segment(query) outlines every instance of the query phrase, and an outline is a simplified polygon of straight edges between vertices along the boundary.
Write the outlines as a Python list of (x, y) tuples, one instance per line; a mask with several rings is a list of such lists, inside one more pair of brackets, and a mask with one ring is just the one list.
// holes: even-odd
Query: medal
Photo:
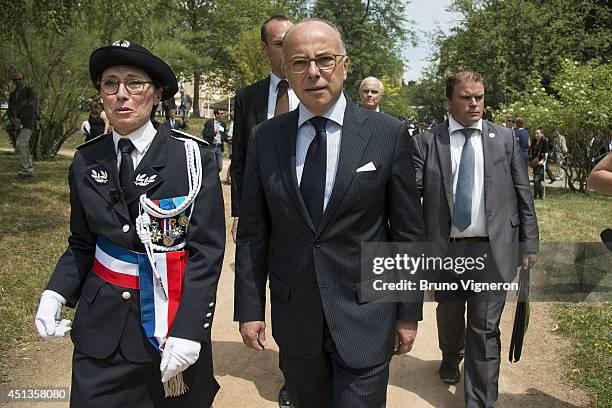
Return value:
[(163, 244), (166, 246), (170, 246), (174, 243), (174, 239), (169, 235), (164, 235), (163, 240)]
[(151, 232), (151, 239), (153, 242), (157, 242), (161, 240), (162, 239), (162, 235), (158, 229), (152, 229)]
[(178, 220), (179, 225), (183, 226), (183, 227), (188, 225), (189, 221), (189, 218), (182, 214)]

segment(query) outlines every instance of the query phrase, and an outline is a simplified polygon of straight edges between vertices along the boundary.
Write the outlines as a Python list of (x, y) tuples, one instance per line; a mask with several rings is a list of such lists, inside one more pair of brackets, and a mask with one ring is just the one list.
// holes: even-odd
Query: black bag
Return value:
[(523, 343), (525, 334), (528, 328), (530, 311), (528, 298), (529, 294), (529, 285), (531, 264), (529, 262), (528, 266), (522, 268), (520, 275), (519, 282), (518, 296), (511, 341), (509, 352), (509, 362), (518, 362), (521, 357)]

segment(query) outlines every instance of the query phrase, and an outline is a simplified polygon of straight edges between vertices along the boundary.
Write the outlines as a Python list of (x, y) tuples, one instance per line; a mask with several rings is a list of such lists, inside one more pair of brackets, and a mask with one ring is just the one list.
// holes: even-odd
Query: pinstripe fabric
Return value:
[[(262, 123), (253, 129), (249, 142), (236, 253), (235, 305), (234, 318), (238, 321), (264, 320), (266, 280), (270, 281), (273, 334), (283, 353), (300, 358), (315, 358), (322, 349), (323, 328), (325, 319), (339, 354), (348, 367), (357, 369), (375, 366), (389, 361), (393, 350), (395, 319), (422, 320), (422, 298), (410, 303), (389, 303), (360, 300), (360, 242), (421, 241), (424, 232), (408, 134), (404, 124), (387, 115), (364, 110), (347, 101), (337, 173), (331, 196), (317, 230), (313, 225), (297, 185), (295, 156), (298, 113), (293, 111)], [(376, 166), (376, 171), (356, 173), (356, 169), (370, 162)], [(268, 271), (267, 250), (269, 242), (275, 247)]]

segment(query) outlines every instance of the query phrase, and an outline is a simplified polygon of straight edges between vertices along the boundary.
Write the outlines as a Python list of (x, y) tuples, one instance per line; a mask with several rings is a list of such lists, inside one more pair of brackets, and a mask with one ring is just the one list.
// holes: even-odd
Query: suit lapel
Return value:
[(277, 153), (283, 180), (290, 194), (294, 201), (299, 212), (307, 222), (310, 228), (314, 231), (316, 230), (298, 187), (296, 171), (296, 152), (297, 124), (300, 111), (296, 109), (283, 117), (281, 124), (281, 130), (276, 135), (275, 145), (277, 149)]
[(100, 142), (99, 148), (94, 159), (94, 163), (86, 168), (86, 172), (84, 176), (97, 192), (108, 202), (111, 207), (127, 220), (130, 220), (129, 213), (124, 201), (120, 199), (120, 190), (117, 166), (117, 157), (112, 136), (107, 136), (105, 140)]
[(141, 196), (160, 184), (164, 181), (160, 171), (166, 164), (166, 157), (169, 139), (167, 132), (167, 128), (163, 127), (158, 131), (145, 155), (137, 167), (134, 172), (134, 176), (127, 190), (126, 200), (128, 205)]
[[(484, 196), (486, 200), (487, 195), (488, 187), (490, 183), (492, 171), (493, 162), (494, 158), (493, 155), (494, 153), (495, 134), (488, 124), (484, 119), (482, 122), (482, 132), (481, 136), (483, 148), (484, 164)], [(494, 135), (492, 138), (488, 135)]]
[(439, 125), (432, 129), (434, 136), (442, 178), (445, 193), (451, 217), (452, 217), (454, 205), (453, 194), (452, 169), (450, 146), (450, 136), (448, 132), (448, 121), (443, 124)]
[(270, 77), (269, 77), (262, 81), (261, 82), (261, 87), (258, 91), (259, 96), (256, 98), (259, 100), (264, 101), (264, 103), (258, 103), (253, 104), (257, 107), (256, 116), (257, 124), (267, 120), (268, 104), (269, 93), (270, 81)]
[(356, 171), (361, 162), (361, 158), (370, 138), (371, 134), (364, 125), (368, 118), (360, 112), (353, 103), (347, 100), (347, 102), (342, 130), (340, 150), (335, 180), (330, 199), (320, 221), (318, 231), (322, 231), (328, 223), (342, 200), (356, 173)]

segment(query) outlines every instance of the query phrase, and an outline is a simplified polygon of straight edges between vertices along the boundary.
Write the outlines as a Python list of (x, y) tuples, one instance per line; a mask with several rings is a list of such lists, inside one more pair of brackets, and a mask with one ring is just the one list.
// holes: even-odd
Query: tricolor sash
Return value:
[[(187, 251), (179, 251), (154, 253), (157, 271), (162, 282), (163, 288), (156, 282), (147, 254), (131, 251), (114, 244), (99, 236), (97, 240), (93, 270), (100, 278), (114, 285), (132, 289), (139, 289), (140, 293), (141, 323), (148, 339), (157, 349), (161, 351), (171, 328), (183, 293), (184, 273), (187, 264), (188, 256)], [(163, 291), (164, 287), (167, 291), (167, 298)]]

